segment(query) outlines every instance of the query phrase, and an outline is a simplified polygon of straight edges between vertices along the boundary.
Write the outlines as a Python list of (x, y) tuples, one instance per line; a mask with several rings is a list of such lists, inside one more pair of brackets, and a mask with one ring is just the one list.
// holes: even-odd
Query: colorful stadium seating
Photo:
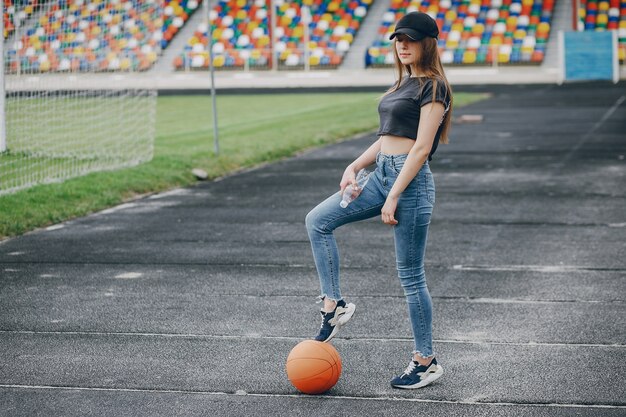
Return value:
[(616, 30), (618, 34), (618, 55), (621, 62), (626, 61), (626, 0), (581, 0), (579, 12), (580, 23), (579, 29), (597, 31)]
[(163, 38), (161, 42), (161, 48), (165, 49), (171, 40), (184, 25), (192, 14), (199, 8), (199, 0), (167, 0), (165, 3), (163, 13), (164, 17), (163, 28)]
[[(309, 61), (311, 68), (332, 68), (340, 65), (356, 34), (372, 0), (303, 0), (291, 1), (277, 0), (276, 31), (277, 41), (276, 45), (279, 67), (292, 68), (300, 68), (304, 66), (304, 26), (302, 22), (302, 6), (309, 6), (311, 14), (309, 48), (310, 52)], [(214, 26), (213, 37), (214, 66), (218, 68), (231, 69), (239, 69), (247, 66), (252, 67), (268, 68), (271, 64), (270, 35), (269, 36), (270, 18), (265, 0), (221, 0), (212, 11), (211, 20)], [(204, 24), (199, 26), (193, 37), (188, 42), (183, 53), (174, 60), (174, 68), (179, 69), (195, 69), (208, 67), (208, 54), (207, 49), (208, 27)]]
[(389, 36), (393, 31), (395, 22), (405, 13), (418, 10), (430, 14), (437, 22), (440, 29), (439, 48), (443, 64), (488, 64), (495, 61), (502, 64), (542, 63), (544, 57), (546, 44), (549, 36), (554, 0), (392, 0), (389, 10), (384, 16), (379, 31), (379, 37), (368, 50), (366, 57), (366, 66), (385, 66), (392, 65), (394, 61), (392, 46)]
[[(156, 62), (160, 53), (200, 6), (200, 0), (168, 0), (161, 2), (62, 0), (44, 10), (40, 0), (5, 0), (5, 38), (12, 36), (19, 21), (19, 29), (15, 41), (5, 49), (9, 71), (36, 72), (63, 71), (140, 71), (148, 69)], [(388, 39), (395, 23), (403, 14), (415, 10), (426, 12), (435, 18), (440, 28), (439, 48), (443, 63), (450, 65), (525, 64), (538, 64), (543, 61), (551, 23), (554, 0), (391, 0), (390, 7), (383, 17), (376, 40), (367, 52), (366, 66), (388, 66), (393, 64), (392, 44)], [(354, 38), (373, 0), (276, 0), (277, 10), (276, 48), (279, 68), (302, 68), (304, 64), (304, 26), (302, 20), (302, 6), (309, 6), (312, 15), (309, 27), (309, 65), (313, 68), (334, 68), (340, 65)], [(269, 68), (271, 64), (269, 0), (218, 0), (212, 12), (214, 66), (222, 69)], [(618, 32), (620, 62), (626, 60), (626, 0), (581, 0), (579, 30), (614, 30)], [(208, 27), (205, 22), (199, 26), (179, 56), (174, 59), (174, 68), (181, 70), (208, 68), (207, 42)]]
[(38, 6), (38, 0), (33, 0), (19, 1), (5, 0), (4, 3), (4, 39), (8, 38), (13, 33), (16, 25), (23, 25), (23, 23), (34, 11)]
[(136, 9), (133, 2), (115, 2), (72, 0), (74, 1), (61, 0), (38, 15), (32, 15), (38, 20), (19, 35), (19, 40), (7, 52), (10, 64), (9, 71), (36, 72), (61, 71), (106, 71), (145, 70), (151, 67), (157, 59), (163, 35), (162, 31), (163, 17), (161, 10), (156, 3), (136, 3), (143, 8)]

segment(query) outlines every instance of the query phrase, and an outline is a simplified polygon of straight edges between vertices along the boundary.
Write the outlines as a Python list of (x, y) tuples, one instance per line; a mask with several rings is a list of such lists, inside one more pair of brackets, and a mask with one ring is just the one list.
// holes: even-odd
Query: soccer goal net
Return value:
[(156, 91), (115, 86), (115, 75), (121, 71), (136, 72), (150, 70), (160, 52), (163, 20), (162, 2), (157, 0), (139, 1), (110, 0), (98, 1), (71, 0), (51, 1), (32, 0), (14, 1), (6, 0), (3, 12), (4, 41), (2, 45), (4, 99), (0, 129), (0, 195), (44, 183), (57, 182), (96, 171), (117, 169), (136, 165), (152, 159), (155, 133), (156, 111)]

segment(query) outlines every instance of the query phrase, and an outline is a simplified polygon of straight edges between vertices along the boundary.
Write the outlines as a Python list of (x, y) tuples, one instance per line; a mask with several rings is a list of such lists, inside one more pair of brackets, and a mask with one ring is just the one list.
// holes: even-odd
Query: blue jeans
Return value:
[[(400, 196), (395, 214), (398, 224), (393, 226), (398, 276), (406, 297), (415, 343), (415, 352), (424, 357), (433, 356), (432, 341), (432, 303), (426, 282), (424, 268), (424, 257), (428, 230), (435, 200), (435, 188), (432, 174), (426, 161), (419, 172)], [(322, 298), (327, 297), (332, 300), (341, 300), (339, 268), (339, 254), (333, 231), (342, 225), (380, 215), (386, 199), (408, 155), (389, 155), (379, 152), (376, 158), (377, 167), (371, 174), (368, 182), (358, 197), (344, 209), (340, 207), (341, 193), (335, 193), (309, 212), (306, 218), (306, 225), (320, 282)]]

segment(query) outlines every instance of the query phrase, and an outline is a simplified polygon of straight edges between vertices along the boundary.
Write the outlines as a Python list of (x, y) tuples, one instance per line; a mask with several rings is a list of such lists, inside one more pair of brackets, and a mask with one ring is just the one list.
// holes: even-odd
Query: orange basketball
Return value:
[(306, 340), (301, 342), (292, 349), (287, 359), (286, 366), (287, 376), (294, 387), (300, 391), (307, 394), (319, 394), (327, 391), (333, 387), (337, 382), (340, 376), (342, 368), (341, 359), (336, 349), (331, 344), (310, 340)]

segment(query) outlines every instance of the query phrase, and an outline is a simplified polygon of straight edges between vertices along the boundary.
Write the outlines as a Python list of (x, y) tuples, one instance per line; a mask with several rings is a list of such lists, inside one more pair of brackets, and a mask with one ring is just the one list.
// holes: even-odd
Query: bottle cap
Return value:
[(340, 207), (345, 208), (348, 206), (348, 202), (347, 202), (343, 200), (340, 203)]

